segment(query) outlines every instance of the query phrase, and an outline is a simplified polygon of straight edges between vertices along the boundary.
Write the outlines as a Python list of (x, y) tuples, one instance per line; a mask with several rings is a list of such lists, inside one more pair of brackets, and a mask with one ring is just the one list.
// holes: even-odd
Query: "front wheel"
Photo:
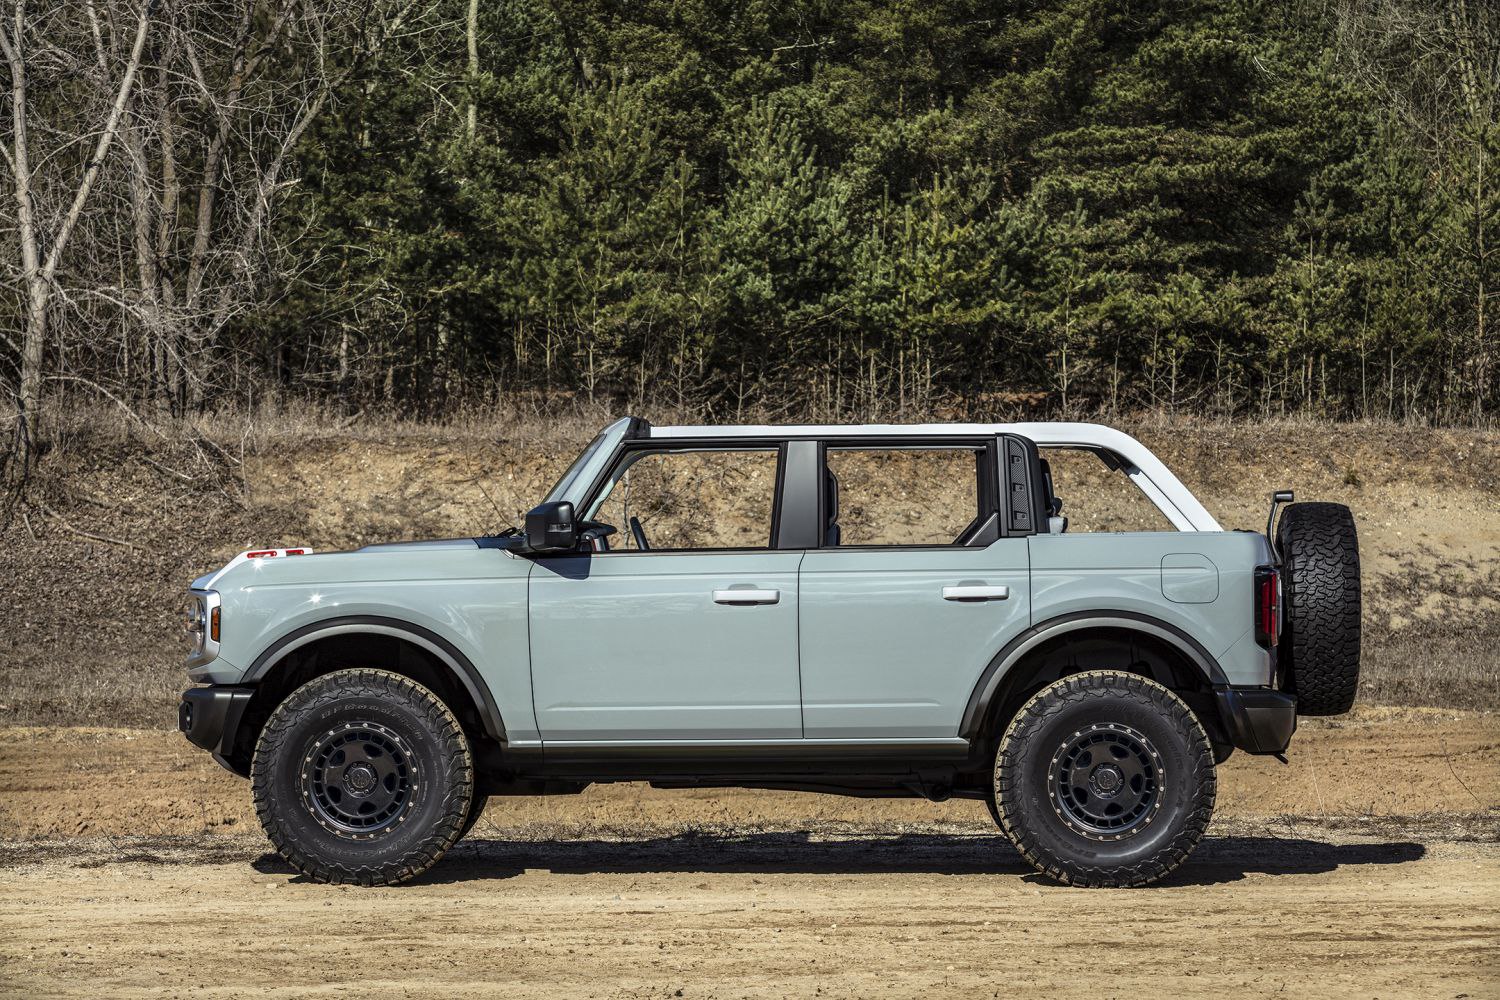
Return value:
[(300, 872), (320, 882), (390, 885), (410, 879), (434, 865), (459, 837), (472, 811), (473, 767), (469, 743), (457, 719), (436, 694), (405, 676), (375, 669), (349, 669), (318, 677), (292, 692), (271, 715), (258, 739), (251, 770), (252, 791), (260, 823), (282, 857)]
[(464, 822), (456, 839), (461, 840), (467, 837), (481, 817), (484, 808), (487, 802), (487, 796), (475, 794), (472, 800)]
[(1216, 778), (1212, 745), (1194, 714), (1174, 693), (1150, 679), (1119, 671), (1092, 671), (1063, 678), (1034, 695), (1010, 723), (995, 756), (995, 796), (1001, 827), (1029, 863), (1042, 873), (1064, 883), (1093, 887), (1144, 886), (1167, 875), (1184, 862), (1208, 826), (1215, 800)]

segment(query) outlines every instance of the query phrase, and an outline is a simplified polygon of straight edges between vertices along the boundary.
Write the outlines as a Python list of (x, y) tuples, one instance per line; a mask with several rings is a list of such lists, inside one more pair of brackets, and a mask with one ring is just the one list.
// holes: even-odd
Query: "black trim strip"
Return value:
[(749, 759), (761, 764), (778, 761), (858, 760), (885, 759), (901, 761), (916, 760), (964, 760), (971, 749), (967, 742), (935, 741), (890, 742), (849, 740), (792, 742), (746, 740), (741, 742), (716, 744), (690, 741), (616, 742), (600, 741), (601, 745), (592, 745), (587, 741), (543, 742), (542, 757), (549, 763), (575, 762), (581, 760), (656, 760), (660, 761)]
[(821, 545), (823, 539), (820, 497), (822, 468), (817, 443), (813, 441), (789, 441), (786, 446), (784, 465), (785, 471), (779, 492), (780, 519), (776, 546), (781, 549), (811, 549)]
[(244, 683), (258, 683), (280, 659), (280, 654), (288, 646), (308, 636), (327, 631), (342, 634), (357, 634), (360, 626), (375, 625), (418, 637), (437, 647), (447, 666), (457, 674), (482, 718), (487, 734), (504, 743), (506, 731), (498, 707), (482, 677), (472, 663), (446, 639), (426, 628), (395, 618), (361, 615), (328, 619), (298, 628), (276, 640), (258, 656), (244, 676)]
[(799, 777), (835, 782), (838, 775), (878, 776), (915, 773), (928, 768), (949, 771), (968, 765), (973, 748), (969, 745), (925, 746), (917, 745), (899, 746), (864, 744), (802, 748), (784, 746), (703, 747), (676, 747), (666, 744), (647, 747), (547, 747), (539, 753), (508, 754), (506, 759), (518, 777), (596, 781), (680, 779), (698, 782), (706, 779), (777, 780)]
[(1016, 658), (1022, 654), (1021, 648), (1044, 636), (1059, 635), (1094, 627), (1110, 627), (1109, 620), (1125, 620), (1151, 626), (1168, 634), (1176, 646), (1200, 668), (1212, 685), (1228, 685), (1228, 679), (1214, 656), (1189, 634), (1165, 621), (1141, 613), (1115, 610), (1098, 610), (1062, 615), (1032, 626), (1017, 635), (1000, 650), (987, 666), (976, 684), (961, 719), (959, 735), (971, 740), (977, 735), (991, 702)]

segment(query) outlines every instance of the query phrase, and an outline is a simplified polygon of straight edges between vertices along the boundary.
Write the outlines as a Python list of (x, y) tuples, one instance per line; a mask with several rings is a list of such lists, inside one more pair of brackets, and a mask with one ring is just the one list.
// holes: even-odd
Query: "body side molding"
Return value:
[(246, 673), (242, 683), (257, 684), (286, 654), (313, 642), (330, 636), (352, 634), (385, 635), (410, 641), (430, 653), (450, 669), (460, 681), (479, 712), (487, 734), (504, 744), (506, 731), (498, 708), (487, 685), (469, 659), (444, 638), (428, 629), (399, 619), (380, 616), (360, 615), (332, 618), (302, 626), (277, 639), (258, 655)]
[(1228, 685), (1229, 681), (1214, 656), (1188, 633), (1162, 620), (1136, 612), (1113, 610), (1101, 610), (1070, 613), (1052, 618), (1032, 626), (1015, 637), (1000, 650), (985, 668), (972, 692), (961, 719), (958, 735), (972, 740), (978, 732), (992, 700), (1012, 667), (1029, 652), (1046, 641), (1068, 633), (1096, 628), (1115, 628), (1137, 632), (1167, 642), (1189, 659), (1201, 670), (1211, 685)]

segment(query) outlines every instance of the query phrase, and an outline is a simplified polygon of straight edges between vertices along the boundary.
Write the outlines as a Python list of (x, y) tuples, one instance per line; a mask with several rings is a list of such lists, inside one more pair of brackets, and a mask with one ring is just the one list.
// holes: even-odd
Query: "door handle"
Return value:
[(724, 589), (712, 591), (712, 595), (714, 603), (731, 605), (774, 604), (779, 603), (779, 590), (773, 589)]
[(953, 601), (975, 601), (1006, 600), (1009, 596), (1009, 586), (958, 585), (944, 587), (942, 593), (943, 600)]

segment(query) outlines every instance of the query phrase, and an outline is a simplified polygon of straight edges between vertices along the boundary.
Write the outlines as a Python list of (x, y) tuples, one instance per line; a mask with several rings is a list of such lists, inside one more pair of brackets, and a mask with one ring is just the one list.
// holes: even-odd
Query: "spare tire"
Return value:
[(1315, 502), (1291, 504), (1281, 515), (1275, 534), (1284, 590), (1284, 623), (1278, 649), (1283, 689), (1297, 696), (1297, 714), (1313, 716), (1341, 715), (1352, 707), (1358, 686), (1361, 632), (1361, 588), (1356, 526), (1349, 508), (1341, 504)]

